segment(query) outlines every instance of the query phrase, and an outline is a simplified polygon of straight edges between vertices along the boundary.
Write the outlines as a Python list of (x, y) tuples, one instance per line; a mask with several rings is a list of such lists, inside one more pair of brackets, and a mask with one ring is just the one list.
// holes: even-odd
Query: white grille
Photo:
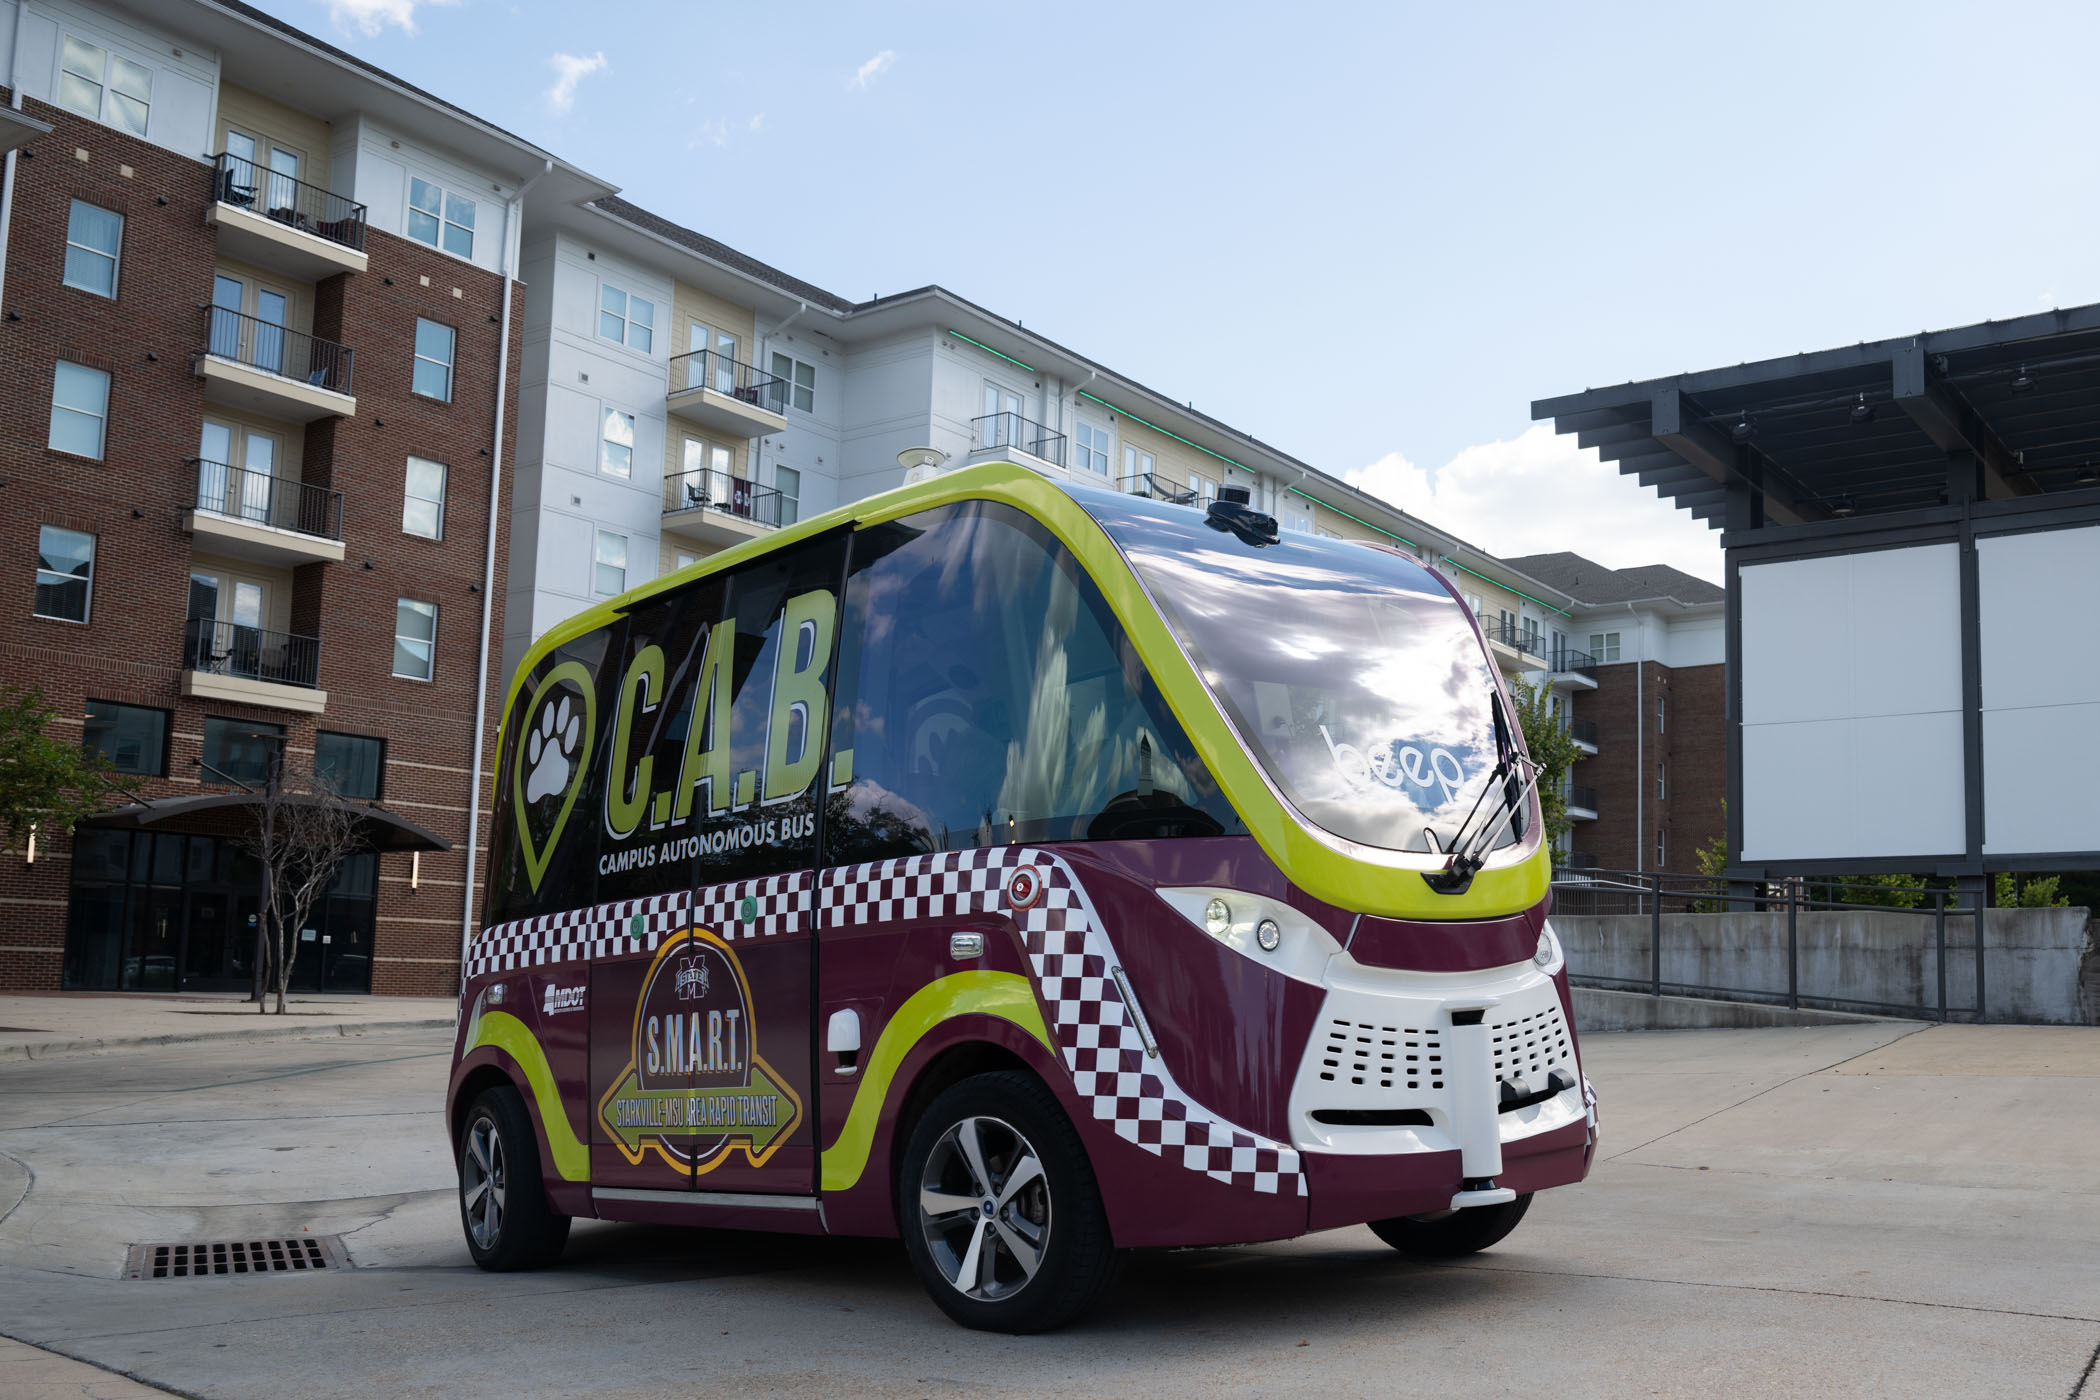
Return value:
[(1533, 1013), (1491, 1023), (1488, 1027), (1494, 1074), (1498, 1080), (1522, 1076), (1537, 1083), (1553, 1068), (1565, 1065), (1573, 1072), (1573, 1056), (1563, 1013), (1557, 999), (1552, 1004)]
[(1320, 1081), (1368, 1089), (1443, 1089), (1444, 1064), (1438, 1031), (1378, 1024), (1330, 1017), (1318, 1061), (1318, 1077)]

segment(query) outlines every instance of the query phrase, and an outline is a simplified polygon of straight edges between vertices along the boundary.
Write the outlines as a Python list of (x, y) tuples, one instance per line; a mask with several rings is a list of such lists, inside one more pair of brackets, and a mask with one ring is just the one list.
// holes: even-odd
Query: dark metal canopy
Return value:
[(1546, 420), (1715, 529), (1724, 526), (1730, 485), (1762, 491), (1760, 519), (1730, 526), (1784, 525), (1937, 506), (1946, 502), (1951, 465), (1974, 461), (1977, 497), (1995, 499), (2100, 487), (2100, 304), (1599, 389), (1533, 402), (1532, 418)]
[[(160, 798), (127, 805), (81, 819), (78, 825), (101, 828), (170, 830), (195, 834), (239, 836), (254, 830), (261, 794), (233, 792)], [(371, 851), (449, 851), (449, 841), (375, 804), (345, 803), (358, 817), (359, 837)]]

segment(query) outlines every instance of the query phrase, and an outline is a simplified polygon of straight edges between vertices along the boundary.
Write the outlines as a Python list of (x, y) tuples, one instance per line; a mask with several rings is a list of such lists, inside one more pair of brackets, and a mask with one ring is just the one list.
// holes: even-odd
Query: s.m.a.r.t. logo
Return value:
[(513, 711), (521, 727), (512, 748), (512, 786), (516, 827), (529, 883), (537, 891), (574, 807), (595, 743), (595, 696), (590, 672), (582, 663), (571, 661), (555, 667), (535, 682), (524, 704)]

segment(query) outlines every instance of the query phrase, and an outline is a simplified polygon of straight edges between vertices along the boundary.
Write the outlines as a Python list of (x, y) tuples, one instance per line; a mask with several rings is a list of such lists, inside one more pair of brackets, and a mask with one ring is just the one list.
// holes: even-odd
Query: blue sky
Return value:
[(263, 0), (265, 7), (623, 186), (628, 197), (849, 297), (938, 282), (1502, 553), (1574, 547), (1615, 566), (1663, 559), (1717, 578), (1720, 560), (1706, 532), (1529, 422), (1530, 400), (1605, 383), (2100, 300), (2095, 238), (2100, 7), (2050, 4), (1466, 5), (873, 5), (383, 0)]

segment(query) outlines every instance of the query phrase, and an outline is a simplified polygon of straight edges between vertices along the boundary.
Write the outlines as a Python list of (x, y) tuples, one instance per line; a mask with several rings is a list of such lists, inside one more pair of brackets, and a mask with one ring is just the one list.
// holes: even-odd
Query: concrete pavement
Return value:
[[(1276, 1245), (1138, 1256), (1103, 1316), (1049, 1338), (995, 1338), (956, 1330), (926, 1302), (894, 1242), (794, 1239), (580, 1222), (561, 1267), (532, 1275), (485, 1276), (465, 1261), (438, 1107), (450, 1036), (426, 1029), (263, 1046), (204, 1043), (142, 1053), (0, 1065), (0, 1332), (197, 1396), (693, 1394), (703, 1389), (782, 1394), (1042, 1393), (1218, 1396), (1307, 1388), (1323, 1394), (1846, 1395), (2100, 1396), (2087, 1371), (2099, 1349), (2100, 1029), (1878, 1025), (1590, 1036), (1584, 1044), (1604, 1112), (1600, 1164), (1585, 1185), (1541, 1196), (1521, 1229), (1495, 1250), (1454, 1266), (1415, 1265), (1355, 1228)], [(356, 1269), (333, 1275), (138, 1283), (117, 1280), (126, 1244), (301, 1231), (344, 1233)]]
[(212, 1040), (259, 1041), (354, 1035), (380, 1029), (430, 1029), (455, 1025), (456, 999), (303, 994), (288, 997), (285, 1015), (259, 1013), (254, 1004), (236, 994), (128, 994), (56, 993), (0, 995), (0, 1062), (120, 1051)]

